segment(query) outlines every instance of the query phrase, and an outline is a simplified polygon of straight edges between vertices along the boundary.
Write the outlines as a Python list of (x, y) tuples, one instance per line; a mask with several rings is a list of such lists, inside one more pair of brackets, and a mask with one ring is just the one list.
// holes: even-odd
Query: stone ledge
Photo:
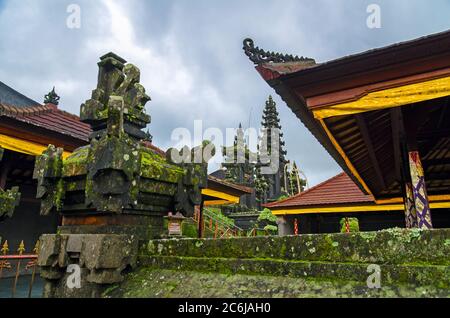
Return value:
[(239, 274), (231, 275), (216, 273), (204, 273), (191, 271), (143, 268), (127, 276), (126, 280), (120, 285), (116, 285), (104, 293), (103, 297), (111, 298), (115, 297), (164, 298), (174, 297), (181, 298), (291, 298), (332, 297), (345, 298), (349, 297), (366, 298), (384, 297), (382, 298), (405, 297), (449, 297), (448, 290), (437, 289), (433, 286), (420, 287), (408, 285), (400, 285), (392, 287), (382, 285), (380, 289), (369, 289), (366, 284), (360, 284), (350, 281), (331, 281), (290, 277), (254, 275), (245, 275)]
[[(225, 274), (265, 275), (283, 277), (291, 277), (323, 279), (331, 280), (352, 281), (364, 284), (369, 276), (373, 271), (368, 272), (368, 264), (354, 263), (336, 263), (324, 262), (292, 261), (269, 259), (204, 258), (165, 256), (152, 256), (140, 259), (140, 266), (156, 269), (166, 269), (188, 271), (220, 273)], [(450, 290), (450, 266), (400, 265), (380, 264), (382, 285), (411, 284), (415, 286), (423, 286), (432, 285), (437, 288)]]
[(324, 234), (276, 237), (233, 238), (229, 239), (174, 239), (150, 241), (146, 247), (141, 249), (140, 256), (164, 256), (228, 258), (264, 258), (290, 260), (363, 263), (396, 264), (450, 265), (450, 229), (422, 230), (391, 229), (377, 232), (371, 232)]

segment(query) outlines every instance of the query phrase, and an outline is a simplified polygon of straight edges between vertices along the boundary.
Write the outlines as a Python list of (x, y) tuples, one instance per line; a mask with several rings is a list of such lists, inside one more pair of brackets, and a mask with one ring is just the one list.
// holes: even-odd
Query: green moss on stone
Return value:
[(146, 178), (161, 180), (172, 183), (177, 183), (182, 177), (185, 173), (183, 169), (177, 166), (167, 163), (164, 158), (150, 151), (141, 151), (141, 160), (140, 175)]

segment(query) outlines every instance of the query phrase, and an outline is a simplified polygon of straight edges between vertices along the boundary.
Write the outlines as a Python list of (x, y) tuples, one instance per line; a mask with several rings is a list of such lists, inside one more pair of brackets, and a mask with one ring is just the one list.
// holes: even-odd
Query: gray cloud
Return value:
[[(142, 74), (142, 81), (152, 98), (147, 107), (153, 119), (150, 128), (156, 144), (165, 149), (174, 143), (170, 140), (171, 131), (177, 127), (192, 128), (194, 119), (204, 119), (204, 126), (221, 128), (234, 127), (240, 123), (258, 127), (265, 100), (269, 94), (276, 95), (260, 77), (242, 52), (242, 39), (250, 35), (260, 47), (271, 50), (308, 56), (323, 61), (444, 30), (449, 28), (450, 3), (444, 0), (428, 1), (423, 0), (371, 1), (322, 0), (316, 1), (270, 1), (260, 0), (238, 1), (184, 1), (180, 0), (160, 1), (66, 1), (0, 0), (0, 80), (39, 102), (54, 84), (61, 97), (61, 108), (74, 113), (79, 113), (79, 106), (90, 94), (96, 83), (98, 57), (109, 51), (114, 51), (139, 67)], [(307, 175), (311, 185), (337, 174), (341, 170), (295, 116), (278, 97), (274, 96), (278, 105), (289, 157), (297, 162)], [(366, 6), (374, 1), (382, 7), (382, 29), (372, 31), (366, 27)], [(82, 28), (70, 30), (66, 26), (66, 8), (71, 3), (78, 3), (82, 10)]]

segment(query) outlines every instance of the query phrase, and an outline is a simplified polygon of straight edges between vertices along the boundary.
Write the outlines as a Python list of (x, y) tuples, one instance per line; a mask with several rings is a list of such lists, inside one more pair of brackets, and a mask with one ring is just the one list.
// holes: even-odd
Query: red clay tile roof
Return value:
[(31, 125), (36, 126), (61, 134), (70, 136), (77, 139), (87, 142), (89, 134), (91, 133), (91, 129), (89, 125), (80, 121), (79, 117), (77, 116), (61, 110), (55, 105), (51, 104), (30, 106), (25, 108), (21, 107), (0, 104), (0, 116), (5, 116)]
[(208, 175), (208, 180), (214, 182), (221, 184), (227, 187), (233, 188), (242, 192), (247, 193), (252, 193), (252, 188), (247, 187), (242, 185), (240, 185), (233, 183), (227, 181), (213, 176), (212, 175)]
[[(81, 122), (79, 117), (75, 115), (59, 109), (56, 105), (50, 104), (42, 105), (22, 94), (0, 81), (0, 119), (2, 116), (26, 123), (32, 126), (39, 127), (53, 132), (72, 137), (86, 143), (89, 141), (89, 136), (92, 130), (89, 124)], [(165, 152), (148, 141), (144, 141), (143, 144), (161, 156), (165, 156)]]
[(359, 188), (345, 172), (342, 173), (315, 186), (301, 193), (286, 199), (264, 205), (265, 207), (272, 208), (282, 208), (302, 206), (343, 204), (360, 203), (373, 203), (374, 201), (373, 196), (364, 194)]
[[(22, 107), (11, 106), (0, 103), (0, 117), (5, 116), (31, 125), (36, 126), (55, 132), (72, 137), (87, 143), (89, 141), (88, 137), (91, 132), (91, 128), (89, 124), (81, 122), (79, 117), (73, 114), (60, 110), (56, 105), (50, 104)], [(148, 141), (144, 141), (143, 144), (154, 151), (162, 156), (165, 156), (165, 152)]]

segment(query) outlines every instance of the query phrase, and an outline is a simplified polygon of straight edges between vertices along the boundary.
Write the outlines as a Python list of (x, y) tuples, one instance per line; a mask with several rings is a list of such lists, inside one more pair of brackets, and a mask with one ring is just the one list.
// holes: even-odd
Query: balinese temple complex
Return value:
[[(57, 213), (51, 213), (47, 215), (40, 215), (41, 200), (36, 199), (37, 184), (33, 177), (36, 156), (40, 155), (50, 144), (64, 149), (63, 158), (67, 158), (74, 150), (89, 143), (89, 137), (92, 132), (90, 125), (82, 122), (79, 117), (64, 111), (58, 108), (59, 98), (54, 89), (45, 97), (43, 105), (23, 95), (0, 81), (0, 149), (3, 155), (0, 161), (0, 190), (3, 197), (3, 190), (10, 190), (17, 185), (20, 195), (19, 205), (14, 208), (12, 213), (5, 213), (0, 216), (0, 236), (3, 241), (8, 240), (9, 246), (18, 246), (22, 239), (27, 247), (32, 247), (42, 233), (55, 233), (57, 228), (61, 223), (61, 216)], [(234, 204), (239, 202), (241, 196), (250, 193), (251, 189), (209, 176), (207, 188), (202, 190), (204, 206), (223, 204)], [(154, 145), (148, 140), (146, 144), (154, 153), (165, 157), (165, 152)]]
[[(362, 228), (375, 230), (398, 225), (405, 227), (429, 228), (450, 227), (450, 31), (436, 34), (319, 64), (314, 59), (263, 51), (254, 45), (251, 39), (244, 40), (244, 50), (261, 76), (279, 95), (345, 172), (296, 197), (269, 205), (278, 218), (280, 233), (293, 233), (293, 224), (297, 221), (300, 227), (304, 224), (305, 230), (313, 232), (321, 231), (320, 224), (329, 229), (338, 229), (337, 218), (353, 213), (361, 220)], [(342, 202), (346, 189), (353, 195)], [(318, 191), (323, 198), (318, 198)]]

